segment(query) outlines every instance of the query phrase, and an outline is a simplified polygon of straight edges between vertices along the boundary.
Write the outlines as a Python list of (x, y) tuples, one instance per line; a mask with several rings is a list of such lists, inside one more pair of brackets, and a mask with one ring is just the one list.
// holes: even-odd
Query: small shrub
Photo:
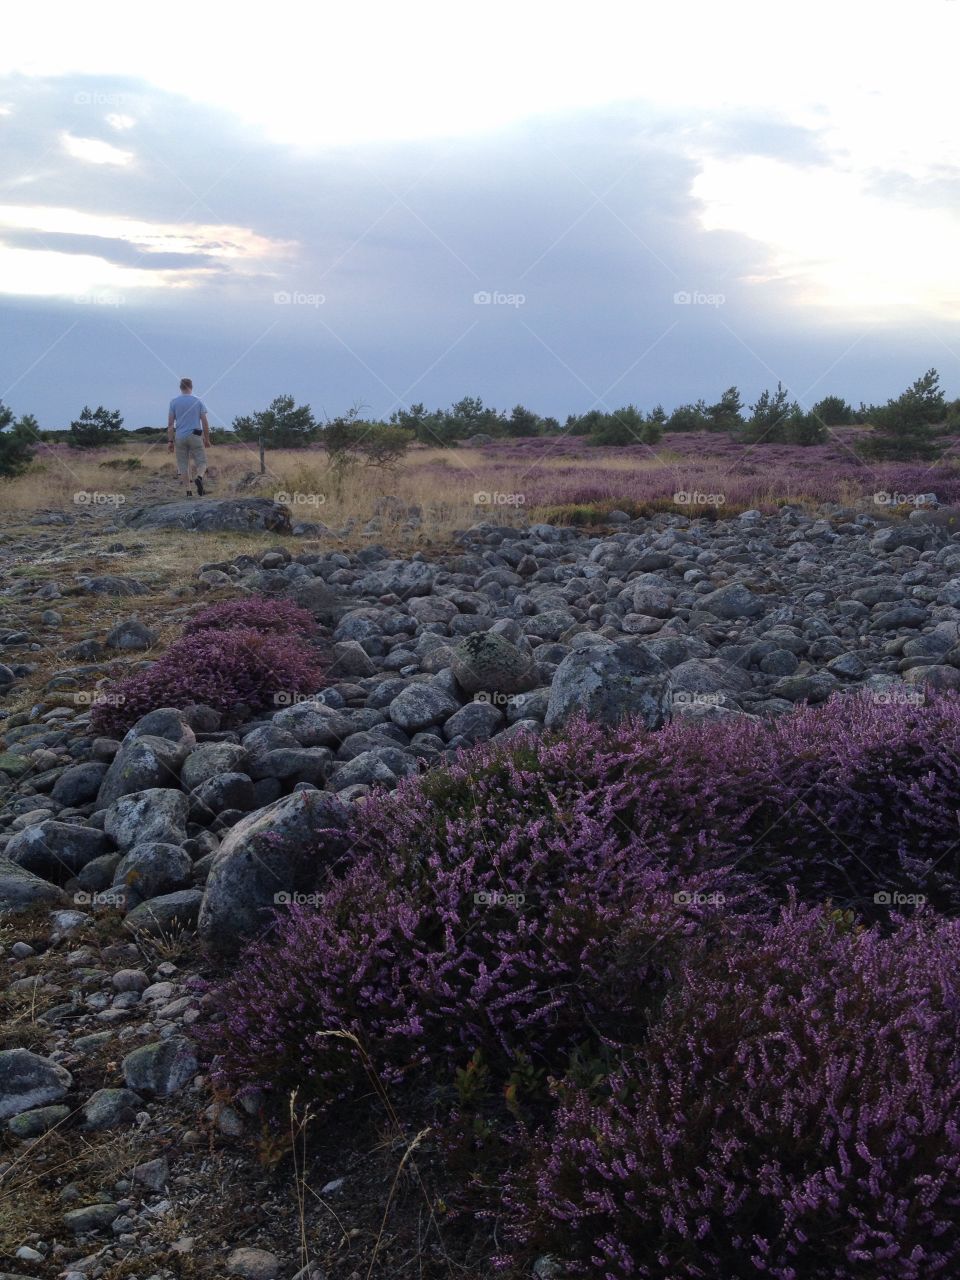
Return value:
[(99, 405), (96, 410), (91, 410), (88, 406), (84, 406), (79, 418), (71, 422), (67, 439), (71, 447), (80, 449), (93, 448), (115, 443), (122, 437), (123, 419), (118, 410), (109, 410)]
[(220, 602), (203, 609), (193, 616), (183, 630), (184, 637), (211, 628), (223, 630), (238, 628), (250, 628), (263, 633), (298, 634), (306, 637), (316, 633), (317, 625), (311, 613), (290, 601), (271, 599), (263, 596), (255, 595), (250, 597)]
[(758, 935), (750, 928), (717, 950), (696, 952), (639, 1053), (598, 1088), (558, 1086), (559, 1108), (548, 1129), (541, 1130), (521, 1172), (508, 1175), (505, 1222), (533, 1252), (547, 1248), (583, 1275), (664, 1280), (710, 1276), (819, 1280), (916, 1280), (959, 1273), (960, 1241), (957, 1189), (960, 1172), (960, 991), (955, 962), (960, 939), (960, 922), (919, 920), (902, 926), (890, 937), (854, 929), (817, 909), (794, 908)]
[(138, 459), (111, 459), (99, 463), (99, 467), (120, 471), (134, 471), (142, 469), (142, 462)]
[(277, 693), (315, 692), (322, 686), (325, 664), (320, 654), (289, 633), (261, 632), (249, 628), (200, 630), (175, 641), (153, 665), (126, 678), (107, 689), (110, 699), (95, 704), (90, 721), (93, 732), (110, 736), (120, 736), (146, 712), (161, 706), (182, 707), (192, 703), (203, 703), (221, 711), (228, 720), (271, 706)]

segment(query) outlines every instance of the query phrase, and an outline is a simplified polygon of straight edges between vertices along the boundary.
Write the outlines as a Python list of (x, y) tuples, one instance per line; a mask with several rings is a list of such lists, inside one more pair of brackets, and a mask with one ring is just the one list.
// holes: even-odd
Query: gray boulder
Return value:
[(522, 693), (535, 687), (537, 683), (536, 667), (530, 655), (524, 652), (504, 636), (491, 631), (468, 634), (454, 649), (451, 667), (458, 683), (467, 694), (482, 692), (510, 694)]
[(103, 779), (97, 798), (98, 808), (105, 808), (124, 795), (152, 788), (180, 787), (180, 770), (190, 748), (184, 743), (154, 736), (142, 736), (132, 737), (128, 736), (122, 742)]
[(186, 825), (188, 814), (188, 798), (181, 792), (166, 788), (150, 788), (123, 796), (107, 810), (104, 821), (104, 831), (123, 852), (132, 849), (135, 845), (156, 842), (180, 845), (186, 838)]
[(237, 743), (223, 742), (206, 742), (198, 745), (185, 760), (180, 771), (180, 785), (188, 791), (192, 791), (205, 782), (227, 773), (241, 772), (245, 754), (244, 747)]
[(0, 918), (11, 916), (40, 904), (46, 904), (52, 907), (66, 905), (68, 900), (64, 892), (53, 884), (23, 868), (5, 856), (0, 856)]
[(0, 1051), (0, 1119), (6, 1119), (25, 1111), (59, 1101), (68, 1091), (72, 1084), (72, 1076), (66, 1069), (39, 1055), (22, 1048)]
[(594, 647), (570, 653), (559, 665), (553, 678), (545, 722), (547, 728), (560, 728), (573, 716), (581, 712), (605, 725), (614, 725), (626, 716), (637, 716), (649, 728), (659, 727), (670, 719), (672, 689), (669, 669), (647, 649), (642, 641), (633, 641)]
[(90, 827), (65, 823), (50, 819), (25, 828), (13, 835), (6, 847), (5, 856), (23, 869), (54, 883), (62, 883), (79, 872), (89, 862), (110, 850), (110, 842), (103, 832)]
[(137, 843), (124, 857), (115, 868), (113, 884), (129, 886), (135, 900), (140, 901), (186, 887), (191, 883), (192, 862), (189, 856), (179, 845), (160, 842)]
[(870, 542), (870, 550), (874, 552), (887, 553), (895, 551), (905, 546), (920, 550), (925, 547), (930, 537), (930, 531), (915, 526), (903, 525), (895, 525), (881, 529), (875, 533)]
[(107, 1230), (121, 1214), (120, 1207), (111, 1202), (102, 1201), (65, 1212), (63, 1216), (64, 1224), (69, 1230), (78, 1235)]
[(81, 806), (96, 799), (108, 768), (107, 763), (100, 761), (88, 761), (67, 768), (56, 781), (51, 792), (51, 798), (61, 805), (67, 807)]
[[(289, 780), (310, 782), (316, 785), (322, 785), (328, 774), (332, 760), (332, 752), (326, 747), (297, 747), (293, 748), (280, 748), (257, 757), (249, 766), (250, 778), (257, 780), (265, 778), (276, 778), (283, 781)], [(230, 806), (252, 808), (251, 804)]]
[(151, 590), (148, 586), (133, 578), (114, 575), (93, 576), (85, 575), (78, 575), (76, 579), (76, 589), (78, 593), (126, 597), (146, 594)]
[(180, 1091), (189, 1083), (198, 1070), (198, 1065), (191, 1042), (184, 1037), (175, 1037), (141, 1046), (127, 1055), (122, 1062), (122, 1070), (126, 1087), (135, 1092), (155, 1096), (167, 1097)]
[(451, 695), (437, 685), (415, 682), (402, 691), (389, 705), (387, 710), (391, 720), (406, 732), (413, 733), (444, 722), (459, 708), (459, 703)]
[(435, 566), (423, 561), (392, 560), (385, 562), (375, 571), (362, 576), (357, 583), (357, 589), (361, 594), (372, 596), (391, 594), (406, 598), (431, 594), (438, 570)]
[[(8, 1131), (17, 1139), (24, 1140), (38, 1137), (67, 1120), (71, 1113), (71, 1107), (64, 1105), (53, 1105), (28, 1110), (10, 1118), (7, 1122)], [(3, 1280), (3, 1273), (0, 1273), (0, 1280)]]
[(488, 701), (477, 700), (467, 704), (443, 723), (443, 735), (448, 741), (455, 738), (463, 738), (469, 745), (488, 740), (505, 725), (506, 721), (503, 710)]
[(157, 633), (149, 628), (139, 619), (134, 618), (123, 621), (113, 628), (107, 635), (104, 643), (109, 648), (124, 651), (143, 651), (149, 649), (158, 639)]
[[(189, 793), (189, 816), (192, 821), (207, 825), (220, 813), (228, 809), (236, 809), (246, 812), (256, 807), (253, 782), (248, 774), (233, 772), (228, 772), (207, 779)], [(268, 753), (264, 760), (278, 753)]]
[(414, 775), (418, 770), (417, 760), (415, 756), (395, 747), (380, 746), (368, 750), (337, 766), (331, 777), (331, 785), (339, 792), (359, 784), (370, 786), (379, 785), (392, 789), (402, 777)]
[[(178, 929), (194, 929), (197, 923), (203, 895), (201, 888), (194, 887), (152, 897), (133, 908), (124, 918), (124, 927), (134, 933), (141, 933), (152, 936), (166, 935)], [(196, 871), (196, 863), (191, 872)]]
[(771, 697), (781, 698), (793, 703), (803, 701), (814, 703), (825, 701), (838, 687), (838, 679), (826, 670), (805, 675), (794, 675), (778, 680), (771, 690)]
[(686, 660), (672, 669), (671, 678), (675, 693), (681, 691), (689, 693), (713, 693), (723, 691), (740, 692), (752, 688), (751, 676), (742, 668), (718, 658), (703, 659), (695, 658)]
[(756, 617), (764, 612), (764, 601), (741, 583), (731, 583), (701, 597), (699, 607), (724, 620)]
[(252, 497), (247, 498), (187, 500), (135, 508), (120, 515), (121, 522), (129, 528), (140, 529), (183, 529), (201, 532), (265, 530), (288, 534), (291, 530), (290, 509), (268, 498)]
[[(368, 677), (376, 674), (377, 668), (359, 642), (354, 640), (345, 640), (334, 644), (332, 650), (332, 661), (329, 675), (333, 678), (339, 680), (358, 677)], [(431, 597), (421, 597), (427, 601)]]
[(143, 1101), (139, 1095), (127, 1088), (106, 1088), (95, 1091), (82, 1107), (84, 1128), (90, 1131), (98, 1132), (132, 1124), (138, 1111), (143, 1110)]
[(266, 925), (278, 894), (313, 891), (331, 865), (349, 850), (351, 843), (348, 831), (349, 810), (333, 796), (319, 791), (295, 792), (238, 821), (228, 832), (214, 858), (206, 884), (198, 922), (200, 934), (213, 949), (226, 955), (236, 952), (245, 940)]
[[(331, 747), (337, 745), (354, 731), (356, 727), (350, 717), (342, 712), (315, 701), (305, 701), (283, 709), (274, 715), (272, 725), (273, 729), (285, 731), (292, 736), (292, 741), (277, 740), (270, 745), (265, 741), (262, 747), (257, 744), (257, 754), (286, 747)], [(249, 742), (245, 737), (244, 746)]]

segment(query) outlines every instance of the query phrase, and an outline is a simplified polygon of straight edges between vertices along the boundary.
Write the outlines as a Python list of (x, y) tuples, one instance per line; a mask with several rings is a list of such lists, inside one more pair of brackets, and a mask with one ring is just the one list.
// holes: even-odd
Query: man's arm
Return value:
[(203, 443), (205, 447), (210, 447), (211, 442), (210, 438), (208, 418), (206, 412), (202, 412), (200, 416), (203, 432)]
[(168, 450), (173, 452), (174, 446), (175, 414), (171, 411), (168, 416)]

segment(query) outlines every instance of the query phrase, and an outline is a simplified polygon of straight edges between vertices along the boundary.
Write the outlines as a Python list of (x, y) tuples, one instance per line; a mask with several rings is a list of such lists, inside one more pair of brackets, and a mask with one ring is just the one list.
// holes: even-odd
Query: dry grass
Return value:
[[(422, 509), (425, 535), (436, 539), (479, 520), (514, 519), (517, 508), (476, 504), (474, 494), (503, 489), (504, 464), (495, 451), (464, 448), (449, 450), (416, 446), (405, 464), (393, 472), (359, 466), (338, 481), (322, 451), (272, 450), (266, 453), (266, 474), (260, 477), (257, 450), (251, 446), (211, 446), (209, 475), (214, 496), (248, 493), (291, 495), (294, 520), (317, 521), (336, 527), (368, 521), (377, 498), (390, 494)], [(112, 512), (114, 502), (126, 511), (143, 499), (161, 501), (167, 491), (171, 501), (183, 495), (172, 458), (163, 445), (126, 445), (83, 453), (60, 446), (45, 449), (22, 476), (0, 483), (0, 505), (10, 513), (82, 509)], [(666, 452), (654, 458), (629, 458), (599, 454), (591, 460), (590, 470), (601, 475), (627, 469), (645, 473), (679, 460), (679, 456)], [(534, 473), (543, 477), (570, 467), (570, 459), (547, 454), (533, 462)], [(114, 461), (139, 462), (135, 470), (113, 469), (102, 464)], [(518, 465), (514, 488), (523, 489), (525, 467)], [(539, 519), (536, 506), (524, 506), (524, 513), (532, 520)], [(204, 559), (210, 559), (211, 539), (204, 538)], [(390, 520), (384, 519), (385, 532), (400, 533), (390, 527)], [(402, 544), (417, 543), (418, 538), (401, 537)], [(82, 495), (100, 495), (89, 500)]]

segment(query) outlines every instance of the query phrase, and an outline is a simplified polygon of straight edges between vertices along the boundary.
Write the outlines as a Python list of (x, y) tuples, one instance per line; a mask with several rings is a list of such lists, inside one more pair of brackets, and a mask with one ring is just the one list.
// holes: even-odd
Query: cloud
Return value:
[(219, 266), (218, 260), (213, 255), (192, 253), (169, 253), (147, 250), (125, 240), (96, 236), (26, 230), (8, 230), (0, 233), (0, 237), (7, 246), (31, 249), (43, 249), (56, 254), (80, 254), (97, 258), (109, 263), (154, 271), (178, 269), (194, 270)]
[[(605, 400), (671, 405), (739, 383), (748, 398), (780, 379), (798, 396), (810, 385), (863, 399), (885, 399), (935, 360), (902, 328), (902, 295), (883, 296), (914, 238), (930, 236), (932, 224), (906, 216), (898, 196), (876, 194), (876, 233), (858, 223), (867, 187), (821, 130), (744, 108), (698, 116), (685, 107), (636, 102), (509, 123), (486, 135), (310, 149), (274, 144), (233, 115), (129, 77), (11, 77), (0, 89), (16, 108), (2, 123), (10, 177), (0, 188), (0, 286), (15, 317), (0, 392), (15, 380), (25, 408), (68, 422), (79, 400), (118, 404), (137, 426), (150, 422), (174, 375), (189, 367), (221, 422), (287, 391), (335, 414), (361, 398), (379, 413), (419, 398), (435, 405), (471, 393), (505, 406), (522, 401), (559, 416)], [(949, 347), (949, 268), (934, 278), (942, 224), (938, 210), (910, 323), (934, 322)], [(124, 165), (80, 165), (58, 146), (62, 132), (111, 145), (118, 113), (135, 121), (135, 162)], [(99, 291), (122, 297), (122, 305), (78, 307), (72, 299)], [(513, 302), (474, 303), (476, 293), (513, 297)], [(867, 329), (873, 346), (855, 345)]]
[(77, 137), (64, 131), (60, 140), (64, 152), (71, 157), (92, 164), (126, 166), (136, 158), (133, 152), (121, 149), (99, 139)]

